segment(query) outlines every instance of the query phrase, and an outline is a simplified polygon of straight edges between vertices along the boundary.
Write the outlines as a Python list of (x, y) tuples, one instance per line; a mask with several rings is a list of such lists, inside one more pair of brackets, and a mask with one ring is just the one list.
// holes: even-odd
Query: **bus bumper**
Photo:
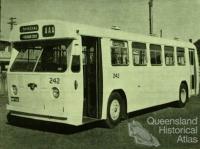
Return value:
[(25, 118), (39, 120), (52, 122), (68, 124), (78, 126), (84, 123), (80, 122), (80, 123), (76, 121), (76, 118), (73, 119), (64, 114), (60, 114), (54, 115), (56, 114), (52, 115), (51, 113), (51, 115), (47, 112), (43, 110), (33, 109), (29, 108), (29, 109), (19, 106), (21, 107), (14, 106), (7, 104), (6, 107), (8, 111), (9, 111), (11, 115)]

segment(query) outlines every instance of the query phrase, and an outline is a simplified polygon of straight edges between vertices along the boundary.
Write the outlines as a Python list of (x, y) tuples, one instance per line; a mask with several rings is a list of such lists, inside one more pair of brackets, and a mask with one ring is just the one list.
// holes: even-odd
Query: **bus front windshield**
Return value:
[(10, 71), (15, 72), (62, 72), (66, 71), (69, 63), (72, 45), (72, 41), (73, 40), (69, 39), (62, 40), (64, 39), (60, 40), (46, 40), (42, 41), (22, 42), (17, 42), (13, 44), (13, 46), (18, 52), (17, 56), (14, 61), (11, 67)]

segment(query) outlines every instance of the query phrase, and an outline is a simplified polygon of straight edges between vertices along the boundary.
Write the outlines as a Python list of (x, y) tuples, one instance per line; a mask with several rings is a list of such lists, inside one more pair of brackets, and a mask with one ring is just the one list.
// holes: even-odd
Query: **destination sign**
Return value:
[(28, 34), (21, 34), (20, 36), (20, 40), (29, 40), (38, 39), (39, 37), (38, 33), (32, 33)]
[(45, 25), (45, 27), (44, 25), (42, 29), (43, 37), (51, 37), (55, 35), (55, 26), (53, 25)]
[(39, 26), (37, 25), (29, 25), (27, 26), (22, 26), (21, 25), (20, 30), (21, 34), (23, 32), (31, 32), (38, 31), (39, 30)]

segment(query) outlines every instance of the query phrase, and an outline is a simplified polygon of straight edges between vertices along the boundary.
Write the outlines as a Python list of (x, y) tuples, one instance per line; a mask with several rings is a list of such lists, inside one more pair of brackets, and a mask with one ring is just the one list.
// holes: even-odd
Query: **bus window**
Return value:
[(140, 65), (146, 65), (147, 63), (146, 49), (146, 45), (145, 43), (133, 42), (132, 45), (133, 63), (133, 64), (137, 66)]
[(154, 65), (161, 65), (161, 46), (159, 45), (150, 44), (150, 52), (151, 64)]
[(194, 65), (194, 57), (193, 52), (196, 50), (192, 49), (189, 49), (189, 56), (190, 60), (189, 58), (190, 62), (190, 65)]
[(112, 40), (111, 53), (111, 61), (113, 66), (128, 65), (128, 46), (126, 41)]
[(72, 72), (76, 73), (80, 71), (80, 56), (78, 55), (73, 55), (72, 60), (72, 64), (71, 68)]
[(174, 47), (170, 46), (164, 46), (165, 60), (165, 64), (168, 66), (174, 65)]
[(88, 55), (89, 53), (89, 64), (95, 64), (96, 59), (95, 54), (95, 50), (93, 46), (90, 47), (88, 53), (89, 51)]
[(185, 65), (185, 49), (180, 47), (177, 47), (177, 61), (178, 65)]
[(71, 52), (71, 46), (72, 40), (52, 40), (51, 42), (47, 41), (24, 42), (14, 43), (14, 48), (19, 52), (11, 68), (11, 71), (15, 71), (30, 72), (34, 71), (41, 72), (64, 72), (67, 68), (67, 64), (69, 64), (69, 60)]
[(40, 46), (37, 46), (33, 47), (29, 47), (25, 48), (23, 47), (19, 47), (19, 50), (18, 47), (15, 47), (18, 51), (19, 52), (12, 66), (10, 71), (25, 71), (29, 72), (33, 71), (35, 65), (37, 61), (37, 60), (41, 54), (42, 50)]
[(87, 55), (86, 57), (87, 48), (88, 47), (84, 46), (82, 48), (82, 58), (83, 56), (82, 60), (84, 67), (87, 63)]

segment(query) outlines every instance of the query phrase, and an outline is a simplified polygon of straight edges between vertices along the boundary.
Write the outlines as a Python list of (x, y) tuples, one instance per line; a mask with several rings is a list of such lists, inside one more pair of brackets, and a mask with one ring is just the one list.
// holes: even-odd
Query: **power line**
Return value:
[(10, 26), (10, 30), (12, 30), (15, 24), (16, 26), (17, 24), (16, 20), (15, 22), (16, 18), (12, 17), (10, 17), (9, 20), (10, 20), (7, 24), (11, 25)]

